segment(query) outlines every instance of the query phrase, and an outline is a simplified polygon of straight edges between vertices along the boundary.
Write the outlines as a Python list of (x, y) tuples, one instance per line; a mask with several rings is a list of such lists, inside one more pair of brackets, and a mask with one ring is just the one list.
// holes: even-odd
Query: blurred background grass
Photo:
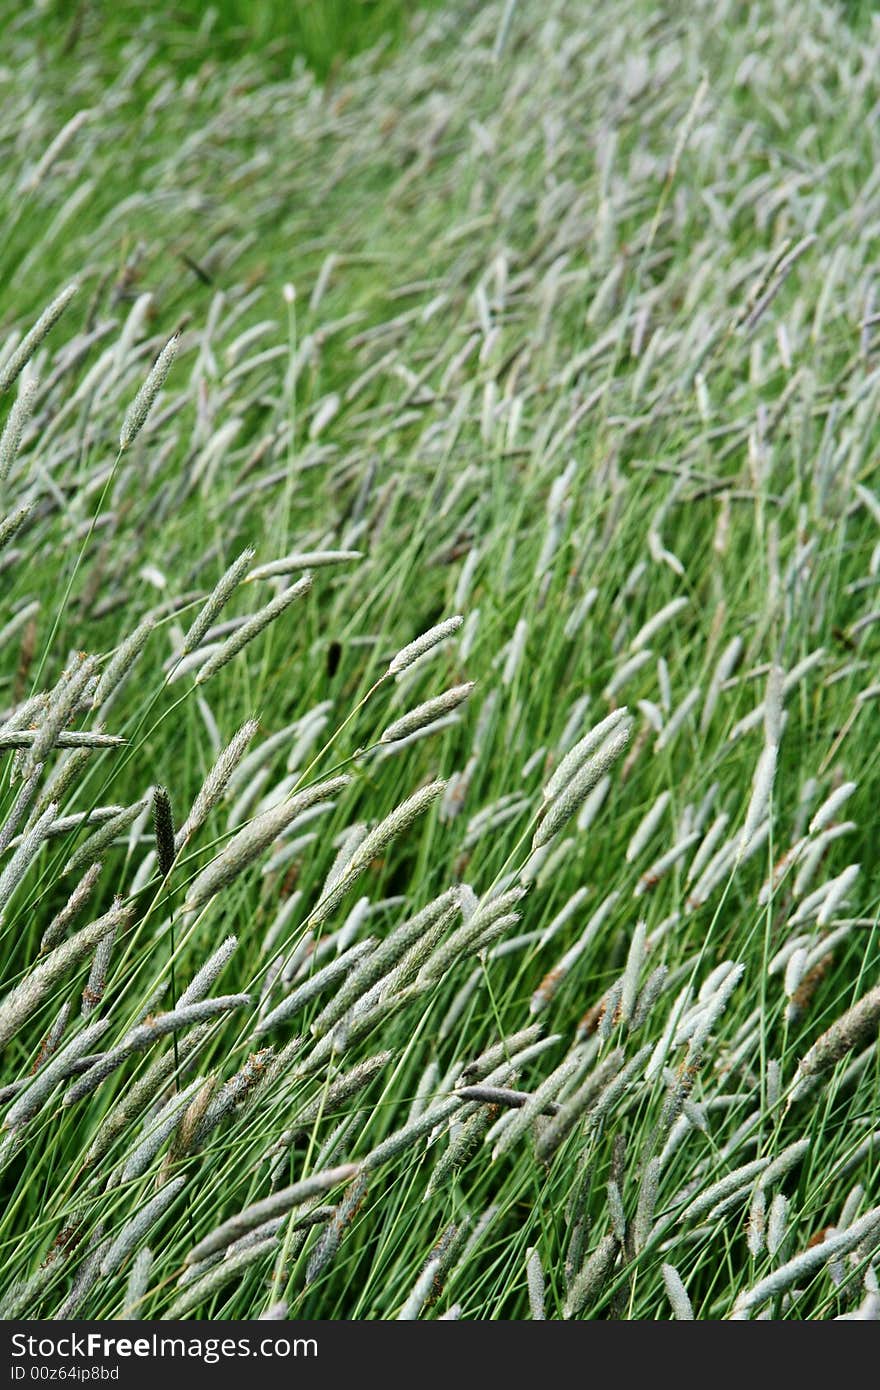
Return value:
[[(324, 0), (214, 0), (209, 5), (200, 0), (174, 0), (150, 13), (152, 36), (184, 63), (209, 56), (230, 57), (252, 47), (268, 54), (277, 66), (285, 70), (299, 57), (323, 80), (350, 56), (380, 43), (390, 52), (402, 41), (411, 18), (426, 8), (436, 7), (442, 0)], [(84, 29), (99, 26), (107, 42), (123, 38), (147, 17), (143, 5), (109, 0), (50, 0), (50, 12), (65, 34), (65, 45), (72, 50)]]
[[(280, 43), (301, 54), (318, 75), (327, 76), (338, 61), (384, 40), (390, 47), (400, 41), (406, 30), (407, 20), (424, 6), (404, 0), (217, 0), (213, 6), (217, 31), (230, 37), (247, 38), (256, 43)], [(197, 16), (206, 14), (206, 7), (197, 0), (184, 0), (181, 9)]]

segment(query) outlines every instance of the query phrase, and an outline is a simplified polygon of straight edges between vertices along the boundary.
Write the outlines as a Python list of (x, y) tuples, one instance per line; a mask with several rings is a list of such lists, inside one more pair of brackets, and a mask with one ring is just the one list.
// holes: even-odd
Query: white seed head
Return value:
[(156, 360), (145, 381), (127, 410), (120, 433), (119, 448), (123, 451), (130, 446), (145, 424), (150, 411), (167, 378), (178, 349), (179, 337), (176, 333), (166, 344)]

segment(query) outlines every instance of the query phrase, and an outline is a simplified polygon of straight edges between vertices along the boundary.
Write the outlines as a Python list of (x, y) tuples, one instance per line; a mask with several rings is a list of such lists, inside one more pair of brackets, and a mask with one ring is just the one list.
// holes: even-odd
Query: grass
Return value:
[[(335, 78), (345, 60), (373, 46), (387, 56), (398, 49), (407, 32), (414, 8), (400, 0), (216, 0), (207, 6), (194, 0), (178, 0), (166, 7), (152, 27), (152, 39), (182, 73), (204, 61), (230, 61), (245, 51), (255, 52), (266, 75), (288, 74), (293, 64), (303, 62), (322, 80)], [(141, 32), (142, 13), (124, 6), (109, 5), (103, 0), (81, 0), (73, 10), (65, 0), (54, 0), (54, 24), (62, 26), (68, 58), (82, 44), (97, 41), (111, 48)], [(418, 9), (428, 10), (436, 0), (429, 0)]]
[[(267, 0), (254, 4), (241, 0), (223, 0), (217, 7), (216, 32), (231, 36), (243, 33), (262, 45), (275, 42), (278, 48), (289, 46), (294, 52), (303, 54), (310, 67), (322, 78), (337, 70), (344, 59), (379, 43), (386, 51), (404, 38), (412, 8), (399, 0), (302, 0), (294, 5)], [(201, 13), (201, 7), (194, 7), (196, 16)]]
[[(876, 308), (877, 26), (851, 35), (821, 3), (698, 6), (686, 27), (674, 7), (520, 2), (504, 28), (504, 5), (455, 4), (420, 18), (396, 55), (360, 53), (323, 90), (304, 68), (281, 76), (260, 49), (179, 69), (155, 18), (133, 21), (125, 44), (86, 17), (72, 49), (28, 10), (9, 23), (3, 90), (3, 364), (66, 283), (78, 292), (3, 395), (31, 407), (1, 486), (0, 517), (28, 510), (3, 548), (0, 690), (3, 969), (0, 1307), (3, 1317), (321, 1317), (600, 1318), (877, 1316), (878, 887), (874, 864), (878, 533)], [(382, 731), (418, 705), (470, 680), (470, 695), (406, 743), (381, 743)], [(119, 447), (126, 412), (174, 334), (177, 353), (133, 439)], [(464, 620), (401, 673), (388, 668), (407, 643), (457, 613)], [(608, 737), (568, 761), (581, 794), (550, 779), (587, 732), (625, 705)], [(129, 669), (95, 684), (138, 629)], [(124, 741), (84, 750), (63, 745), (82, 731)], [(160, 785), (186, 838), (174, 847)]]

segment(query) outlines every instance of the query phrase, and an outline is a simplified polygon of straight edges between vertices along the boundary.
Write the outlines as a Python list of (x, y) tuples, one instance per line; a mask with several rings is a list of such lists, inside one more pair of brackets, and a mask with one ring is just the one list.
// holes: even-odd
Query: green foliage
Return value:
[[(346, 59), (376, 45), (388, 55), (400, 44), (414, 18), (438, 1), (424, 0), (416, 7), (403, 0), (214, 0), (208, 5), (199, 0), (175, 0), (156, 9), (153, 38), (184, 70), (208, 57), (229, 61), (248, 51), (260, 52), (268, 72), (289, 70), (291, 63), (301, 58), (321, 79), (332, 76)], [(140, 29), (144, 8), (112, 3), (108, 0), (79, 0), (75, 6), (67, 0), (51, 0), (53, 25), (72, 53), (79, 44), (81, 34), (91, 34), (109, 47), (115, 47)]]
[[(876, 1315), (878, 889), (872, 816), (878, 793), (878, 392), (876, 79), (880, 50), (818, 2), (670, 6), (521, 2), (437, 6), (393, 53), (362, 53), (325, 85), (275, 37), (240, 43), (232, 19), (195, 33), (185, 7), (81, 9), (53, 27), (42, 8), (17, 11), (5, 37), (0, 250), (0, 951), (0, 1317), (254, 1317), (281, 1301), (293, 1318), (528, 1317), (628, 1318)], [(381, 741), (389, 726), (452, 689), (438, 721), (403, 745)], [(402, 672), (397, 652), (457, 613), (465, 619)], [(228, 1254), (187, 1283), (186, 1261), (204, 1241)], [(605, 741), (571, 756), (587, 732), (611, 717)]]

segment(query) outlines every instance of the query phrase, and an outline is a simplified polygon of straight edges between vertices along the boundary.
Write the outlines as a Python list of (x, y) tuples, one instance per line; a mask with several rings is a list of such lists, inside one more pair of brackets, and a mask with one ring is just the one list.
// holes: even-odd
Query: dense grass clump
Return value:
[(867, 1317), (878, 1316), (878, 888), (872, 849), (877, 757), (880, 536), (878, 300), (880, 29), (850, 33), (820, 0), (678, 6), (521, 2), (447, 5), (421, 19), (397, 56), (360, 55), (325, 89), (300, 66), (278, 79), (255, 52), (179, 74), (147, 20), (119, 53), (86, 22), (70, 54), (27, 9), (9, 23), (2, 79), (3, 318), (0, 345), (0, 908), (4, 984), (0, 1007), (0, 1315), (42, 1317), (598, 1318)]
[(226, 62), (249, 50), (257, 53), (266, 78), (290, 71), (291, 61), (307, 65), (320, 79), (335, 79), (347, 59), (371, 47), (387, 56), (397, 50), (406, 36), (413, 12), (437, 7), (441, 0), (421, 0), (416, 8), (407, 0), (210, 0), (172, 0), (154, 9), (145, 26), (144, 8), (104, 0), (81, 0), (73, 7), (68, 0), (43, 0), (45, 17), (61, 29), (65, 54), (68, 60), (82, 47), (102, 46), (110, 52), (125, 39), (142, 42), (145, 31), (164, 59), (171, 59), (179, 70), (187, 70), (208, 58)]

